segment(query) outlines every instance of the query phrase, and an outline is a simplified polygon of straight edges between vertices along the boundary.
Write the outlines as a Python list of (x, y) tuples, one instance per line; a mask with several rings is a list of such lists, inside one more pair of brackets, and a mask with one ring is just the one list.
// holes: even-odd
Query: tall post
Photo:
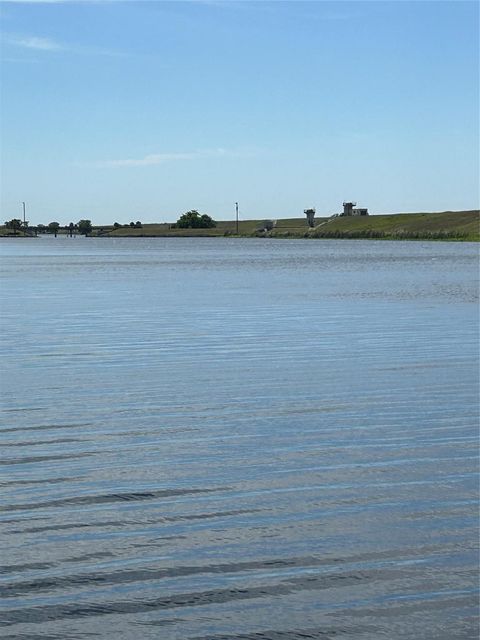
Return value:
[(238, 236), (239, 230), (238, 211), (238, 202), (235, 203), (236, 209), (236, 233)]
[(25, 202), (22, 202), (23, 208), (23, 227), (24, 235), (26, 235), (26, 207)]

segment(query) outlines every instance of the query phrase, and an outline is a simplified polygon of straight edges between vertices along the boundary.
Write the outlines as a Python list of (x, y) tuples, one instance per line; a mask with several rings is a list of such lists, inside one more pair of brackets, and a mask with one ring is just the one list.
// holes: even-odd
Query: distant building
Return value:
[(355, 202), (343, 202), (343, 213), (340, 214), (340, 216), (368, 216), (368, 208), (355, 208), (357, 203)]

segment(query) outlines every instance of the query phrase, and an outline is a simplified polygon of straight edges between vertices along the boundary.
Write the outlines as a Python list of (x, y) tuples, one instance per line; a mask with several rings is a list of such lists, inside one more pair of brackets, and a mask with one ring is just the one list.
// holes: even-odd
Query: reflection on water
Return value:
[(40, 238), (2, 242), (2, 335), (1, 522), (4, 555), (0, 581), (2, 639), (165, 638), (175, 640), (292, 640), (298, 638), (477, 638), (478, 311), (477, 252), (475, 244), (336, 241)]

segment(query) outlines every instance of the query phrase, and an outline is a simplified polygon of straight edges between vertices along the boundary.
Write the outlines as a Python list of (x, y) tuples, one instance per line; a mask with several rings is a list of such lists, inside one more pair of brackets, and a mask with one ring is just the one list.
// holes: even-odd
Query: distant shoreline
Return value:
[[(425, 213), (407, 213), (361, 216), (352, 216), (322, 217), (316, 218), (314, 228), (309, 228), (305, 218), (298, 218), (271, 220), (241, 220), (238, 224), (238, 233), (235, 221), (219, 221), (213, 229), (180, 229), (169, 223), (154, 223), (137, 226), (123, 225), (115, 227), (111, 225), (95, 226), (89, 237), (114, 238), (163, 238), (184, 237), (233, 238), (310, 239), (360, 239), (393, 240), (480, 241), (480, 210), (475, 210)], [(15, 235), (7, 232), (6, 227), (0, 227), (0, 237), (7, 238), (35, 237), (35, 235), (23, 235), (22, 231)], [(68, 236), (69, 232), (64, 227), (58, 230), (58, 236)]]

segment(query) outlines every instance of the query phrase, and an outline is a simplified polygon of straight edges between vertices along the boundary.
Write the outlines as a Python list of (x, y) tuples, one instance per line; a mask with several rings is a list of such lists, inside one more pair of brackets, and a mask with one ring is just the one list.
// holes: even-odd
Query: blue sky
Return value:
[(21, 216), (21, 201), (27, 201), (27, 218), (33, 224), (57, 220), (63, 224), (86, 217), (99, 224), (135, 221), (172, 221), (192, 207), (217, 219), (233, 219), (237, 200), (242, 218), (277, 218), (303, 216), (303, 209), (314, 205), (320, 215), (340, 211), (342, 200), (354, 200), (374, 213), (471, 209), (479, 206), (478, 110), (479, 106), (478, 2), (455, 1), (283, 1), (209, 0), (161, 2), (153, 1), (18, 1), (1, 1), (2, 126), (1, 167), (2, 220)]

